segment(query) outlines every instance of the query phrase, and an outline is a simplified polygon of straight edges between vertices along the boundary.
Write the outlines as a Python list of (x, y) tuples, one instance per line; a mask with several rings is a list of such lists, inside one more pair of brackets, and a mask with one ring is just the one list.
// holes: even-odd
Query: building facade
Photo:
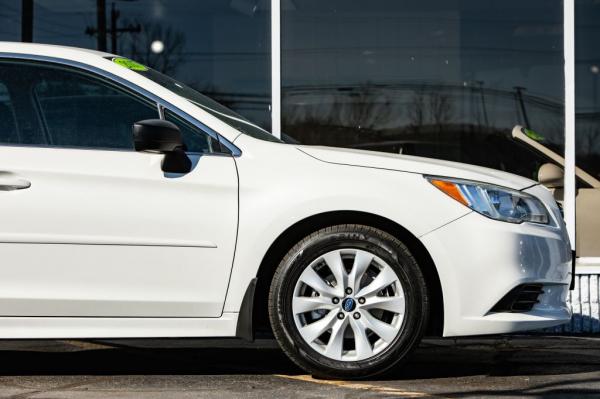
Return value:
[[(0, 0), (0, 40), (61, 44), (116, 52), (173, 76), (241, 113), (247, 118), (287, 140), (308, 144), (331, 145), (432, 157), (486, 166), (537, 179), (540, 166), (551, 162), (565, 171), (564, 184), (552, 188), (564, 207), (567, 224), (579, 257), (580, 287), (577, 298), (590, 321), (589, 330), (598, 331), (598, 275), (600, 268), (600, 48), (600, 0), (369, 0), (73, 0)], [(512, 129), (518, 125), (527, 128), (520, 135)]]

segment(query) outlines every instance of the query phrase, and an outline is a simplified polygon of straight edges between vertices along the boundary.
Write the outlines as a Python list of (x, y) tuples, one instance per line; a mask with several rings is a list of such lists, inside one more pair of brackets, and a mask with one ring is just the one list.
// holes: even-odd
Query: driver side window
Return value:
[(53, 70), (45, 70), (39, 75), (39, 80), (33, 85), (33, 92), (39, 108), (49, 145), (64, 147), (79, 147), (104, 149), (133, 149), (132, 126), (137, 120), (156, 118), (156, 107), (136, 96), (125, 93), (99, 80), (67, 71)]
[[(7, 100), (1, 102), (0, 116), (5, 115), (0, 122), (13, 118), (14, 122), (0, 127), (0, 143), (75, 148), (118, 150), (134, 150), (132, 128), (135, 122), (146, 119), (159, 119), (158, 110), (155, 103), (127, 89), (119, 87), (108, 79), (75, 69), (56, 64), (26, 61), (0, 60), (0, 97)], [(212, 152), (211, 137), (170, 113), (165, 115), (180, 128), (186, 145), (191, 152)]]

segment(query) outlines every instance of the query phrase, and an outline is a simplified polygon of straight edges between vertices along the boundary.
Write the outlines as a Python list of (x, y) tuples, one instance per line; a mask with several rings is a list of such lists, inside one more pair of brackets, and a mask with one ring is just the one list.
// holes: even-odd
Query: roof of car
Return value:
[(109, 57), (114, 55), (109, 53), (95, 50), (68, 46), (47, 44), (0, 41), (0, 53), (12, 53), (35, 54), (60, 57), (65, 58), (72, 58), (78, 55), (92, 55), (102, 57)]

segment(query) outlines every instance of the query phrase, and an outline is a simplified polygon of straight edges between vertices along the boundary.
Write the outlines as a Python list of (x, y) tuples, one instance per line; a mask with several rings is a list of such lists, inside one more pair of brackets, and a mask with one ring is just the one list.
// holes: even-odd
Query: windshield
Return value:
[(243, 133), (258, 139), (275, 142), (283, 142), (270, 133), (247, 120), (245, 118), (226, 107), (186, 85), (161, 73), (129, 59), (118, 57), (107, 57), (107, 58), (120, 65), (136, 72), (184, 98), (222, 121), (230, 126)]

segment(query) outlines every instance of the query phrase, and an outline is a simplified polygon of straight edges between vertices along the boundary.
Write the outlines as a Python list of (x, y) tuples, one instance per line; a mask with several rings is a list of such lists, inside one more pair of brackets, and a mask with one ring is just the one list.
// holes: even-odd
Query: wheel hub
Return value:
[(349, 298), (345, 298), (342, 303), (342, 307), (345, 312), (349, 312), (353, 311), (356, 307), (356, 302), (353, 298), (347, 297)]

